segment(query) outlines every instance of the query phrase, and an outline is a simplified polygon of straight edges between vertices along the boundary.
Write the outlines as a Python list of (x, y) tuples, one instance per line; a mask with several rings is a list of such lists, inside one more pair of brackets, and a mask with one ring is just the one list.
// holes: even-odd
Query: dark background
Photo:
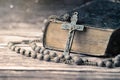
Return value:
[(89, 1), (92, 1), (90, 0), (0, 0), (0, 23), (1, 27), (0, 28), (5, 29), (21, 27), (25, 27), (32, 26), (38, 27), (42, 26), (41, 23), (46, 18), (48, 18), (48, 16), (53, 15), (60, 15), (66, 12), (67, 11), (71, 10)]
[[(45, 18), (48, 18), (48, 16), (53, 15), (61, 15), (68, 11), (69, 11), (86, 3), (90, 1), (93, 1), (91, 0), (0, 0), (0, 23), (1, 27), (0, 28), (4, 29), (8, 29), (22, 27), (28, 27), (32, 26), (36, 27), (40, 27), (43, 25), (41, 24)], [(111, 0), (113, 1), (115, 0)]]

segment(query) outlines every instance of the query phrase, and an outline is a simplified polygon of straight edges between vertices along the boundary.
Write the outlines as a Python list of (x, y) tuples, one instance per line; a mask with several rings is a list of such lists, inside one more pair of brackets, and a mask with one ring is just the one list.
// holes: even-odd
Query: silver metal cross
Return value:
[(63, 23), (62, 25), (62, 29), (67, 30), (69, 30), (68, 37), (66, 44), (66, 46), (64, 50), (64, 54), (63, 52), (64, 55), (69, 55), (70, 53), (71, 47), (73, 42), (75, 31), (75, 30), (79, 31), (83, 31), (84, 29), (84, 25), (78, 25), (76, 24), (78, 19), (78, 12), (74, 12), (72, 17), (71, 18), (71, 23)]

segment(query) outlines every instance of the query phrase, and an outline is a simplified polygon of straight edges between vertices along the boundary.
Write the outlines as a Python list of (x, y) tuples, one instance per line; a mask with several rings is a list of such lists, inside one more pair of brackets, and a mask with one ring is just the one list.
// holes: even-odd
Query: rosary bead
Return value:
[(24, 55), (25, 53), (25, 49), (21, 49), (20, 52), (20, 54)]
[(114, 63), (115, 68), (116, 67), (120, 67), (120, 61), (115, 60)]
[(31, 55), (31, 51), (27, 50), (26, 52), (25, 50), (25, 55), (26, 57), (30, 57)]
[(96, 64), (100, 67), (105, 67), (106, 66), (104, 61), (100, 61)]
[(37, 59), (42, 60), (43, 60), (44, 57), (43, 54), (37, 54)]
[(12, 46), (11, 49), (13, 51), (15, 51), (16, 46)]
[(15, 51), (16, 53), (20, 53), (20, 49), (22, 48), (16, 47), (15, 46)]
[(9, 42), (8, 45), (9, 48), (11, 48), (14, 44), (15, 43)]
[(35, 48), (35, 52), (38, 53), (39, 53), (41, 48), (42, 47), (38, 46)]
[(56, 57), (57, 56), (56, 52), (51, 52), (50, 55), (52, 57)]
[(46, 55), (50, 54), (51, 53), (47, 50), (45, 50), (43, 54)]
[(43, 54), (45, 50), (46, 49), (42, 47), (40, 51), (41, 54)]
[(30, 45), (33, 50), (36, 50), (34, 49), (38, 46), (34, 43), (31, 43)]
[(118, 55), (115, 57), (115, 61), (120, 61), (120, 55)]
[(64, 57), (64, 56), (65, 55), (61, 54), (57, 56), (61, 59), (65, 58)]
[(111, 61), (107, 61), (105, 65), (106, 65), (107, 68), (112, 68), (113, 66), (112, 62)]
[(35, 52), (31, 52), (31, 57), (35, 59), (37, 57), (37, 53)]
[(65, 22), (66, 21), (69, 19), (70, 15), (67, 13), (68, 14), (64, 14), (62, 18)]
[(60, 62), (60, 58), (59, 57), (55, 57), (54, 60), (55, 63), (59, 63)]
[(44, 55), (44, 60), (46, 61), (50, 61), (50, 56), (48, 55)]
[(73, 58), (69, 55), (68, 55), (64, 57), (66, 58), (64, 59), (69, 60)]
[(74, 58), (73, 56), (74, 63), (77, 65), (82, 65), (83, 63), (83, 61), (80, 57), (76, 56)]

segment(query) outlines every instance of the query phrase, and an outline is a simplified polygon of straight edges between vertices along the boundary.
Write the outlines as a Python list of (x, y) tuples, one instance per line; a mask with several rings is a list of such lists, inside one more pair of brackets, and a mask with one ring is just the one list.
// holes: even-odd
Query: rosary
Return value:
[[(28, 40), (24, 40), (20, 42), (9, 42), (8, 44), (8, 48), (13, 51), (14, 51), (19, 54), (23, 55), (27, 57), (31, 57), (35, 59), (42, 60), (44, 60), (48, 62), (53, 61), (51, 62), (59, 63), (63, 63), (73, 65), (80, 65), (78, 66), (83, 65), (93, 66), (104, 67), (111, 68), (120, 67), (120, 55), (116, 56), (113, 60), (113, 58), (111, 58), (104, 60), (99, 61), (101, 62), (96, 62), (90, 61), (86, 59), (87, 60), (83, 60), (83, 59), (82, 57), (74, 56), (69, 56), (71, 55), (64, 56), (63, 54), (59, 54), (58, 56), (57, 52), (53, 51), (50, 51), (40, 46), (36, 46), (38, 45), (36, 43), (41, 41), (39, 40), (34, 40), (32, 41)], [(24, 49), (18, 46), (17, 45), (20, 44), (28, 44), (32, 49), (32, 51)]]

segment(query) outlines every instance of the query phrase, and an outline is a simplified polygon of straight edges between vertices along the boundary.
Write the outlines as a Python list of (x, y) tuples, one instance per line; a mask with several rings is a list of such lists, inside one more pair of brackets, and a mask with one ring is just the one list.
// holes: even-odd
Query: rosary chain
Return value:
[[(116, 67), (120, 67), (120, 55), (117, 56), (113, 59), (109, 58), (111, 59), (101, 60), (100, 62), (96, 62), (92, 61), (84, 60), (81, 58), (77, 56), (73, 57), (72, 57), (69, 55), (65, 56), (62, 54), (58, 55), (56, 52), (52, 52), (51, 50), (51, 52), (40, 46), (36, 46), (38, 45), (35, 43), (40, 42), (42, 41), (38, 40), (34, 40), (32, 41), (28, 40), (24, 40), (20, 42), (9, 42), (8, 44), (9, 50), (10, 48), (13, 52), (14, 51), (19, 54), (25, 55), (27, 57), (31, 57), (35, 59), (36, 58), (40, 60), (44, 60), (49, 62), (50, 61), (57, 63), (73, 64), (80, 65), (88, 65), (95, 66), (104, 67), (111, 68)], [(32, 51), (24, 49), (16, 45), (18, 44), (29, 44), (29, 45), (32, 49)]]

